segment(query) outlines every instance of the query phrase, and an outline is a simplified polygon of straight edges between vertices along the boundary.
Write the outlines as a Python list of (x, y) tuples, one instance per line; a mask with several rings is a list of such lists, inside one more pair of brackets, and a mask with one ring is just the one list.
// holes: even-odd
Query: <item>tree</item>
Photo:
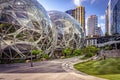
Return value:
[(72, 55), (72, 49), (70, 48), (65, 48), (62, 52), (62, 53), (66, 58), (66, 56), (70, 56), (71, 53)]
[(89, 46), (83, 49), (83, 53), (85, 53), (85, 57), (91, 57), (95, 55), (99, 50), (100, 49), (95, 46)]
[(82, 50), (78, 49), (75, 49), (73, 52), (74, 55), (77, 56), (82, 54)]

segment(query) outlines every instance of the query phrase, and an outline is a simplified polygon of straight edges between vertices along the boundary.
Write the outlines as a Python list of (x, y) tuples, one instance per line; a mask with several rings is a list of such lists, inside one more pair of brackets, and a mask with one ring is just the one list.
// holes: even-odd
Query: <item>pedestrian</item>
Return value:
[(100, 52), (99, 54), (99, 50), (97, 53), (97, 56), (99, 56)]
[(107, 55), (103, 54), (103, 59), (106, 60), (106, 56)]

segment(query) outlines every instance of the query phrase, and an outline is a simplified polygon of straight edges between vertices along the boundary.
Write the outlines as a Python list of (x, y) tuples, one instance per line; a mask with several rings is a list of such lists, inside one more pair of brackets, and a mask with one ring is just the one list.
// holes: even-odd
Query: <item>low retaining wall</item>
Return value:
[(120, 57), (120, 50), (106, 50), (105, 52), (104, 50), (101, 54), (101, 56), (110, 57)]

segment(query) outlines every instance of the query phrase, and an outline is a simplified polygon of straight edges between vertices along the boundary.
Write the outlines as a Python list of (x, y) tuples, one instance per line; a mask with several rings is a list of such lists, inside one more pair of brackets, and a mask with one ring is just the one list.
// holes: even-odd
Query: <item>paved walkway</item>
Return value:
[(30, 63), (22, 63), (12, 64), (8, 64), (4, 65), (0, 64), (0, 80), (105, 80), (103, 79), (91, 76), (88, 75), (83, 73), (79, 72), (73, 68), (73, 64), (78, 63), (76, 62), (81, 62), (81, 60), (79, 60), (79, 57), (73, 57), (75, 58), (61, 59), (49, 61), (37, 62), (34, 63), (34, 67), (30, 67)]

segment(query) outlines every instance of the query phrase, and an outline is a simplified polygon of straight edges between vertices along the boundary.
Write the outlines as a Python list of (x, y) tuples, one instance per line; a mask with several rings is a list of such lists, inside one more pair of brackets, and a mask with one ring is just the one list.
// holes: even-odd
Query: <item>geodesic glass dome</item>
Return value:
[(43, 7), (36, 1), (38, 0), (0, 0), (0, 53), (0, 58), (9, 59), (19, 59), (28, 57), (25, 55), (29, 55), (30, 51), (34, 49), (39, 49), (43, 51), (43, 53), (50, 54), (52, 50), (53, 45), (52, 47), (53, 36), (51, 23), (47, 13)]
[(55, 11), (50, 11), (48, 12), (52, 21), (54, 26), (56, 27), (57, 35), (57, 45), (54, 47), (59, 48), (67, 48), (69, 47), (74, 49), (75, 48), (79, 49), (83, 46), (84, 42), (84, 32), (82, 28), (79, 23), (80, 22), (78, 22), (71, 16), (63, 12)]

